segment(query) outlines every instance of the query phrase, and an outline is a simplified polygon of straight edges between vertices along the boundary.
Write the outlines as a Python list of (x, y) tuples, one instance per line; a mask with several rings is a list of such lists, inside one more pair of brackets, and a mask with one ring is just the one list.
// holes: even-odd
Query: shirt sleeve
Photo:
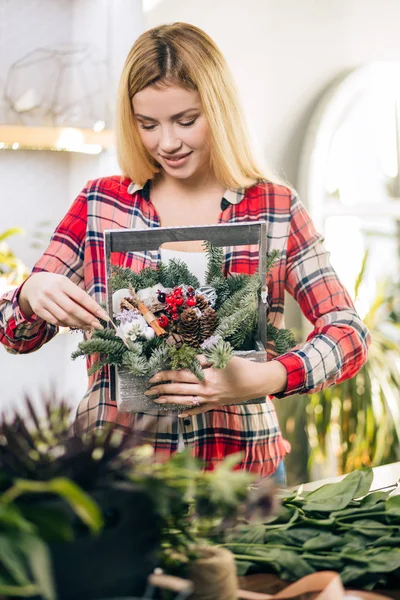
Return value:
[[(87, 219), (87, 200), (85, 188), (76, 199), (65, 216), (60, 222), (52, 236), (48, 247), (33, 269), (32, 274), (39, 272), (49, 272), (67, 276), (80, 287), (84, 287), (83, 269)], [(7, 292), (0, 299), (0, 341), (9, 353), (20, 354), (32, 352), (38, 349), (45, 343), (52, 339), (58, 331), (58, 327), (46, 322), (35, 314), (28, 319), (23, 313), (19, 305), (18, 298), (25, 281), (18, 289)]]
[(348, 293), (341, 283), (329, 260), (329, 254), (324, 248), (322, 236), (317, 233), (306, 210), (298, 198), (293, 197), (291, 209), (291, 224), (288, 245), (286, 280), (285, 288), (296, 300), (306, 318), (312, 323), (314, 328), (304, 343), (299, 345), (290, 352), (276, 358), (284, 365), (287, 371), (287, 386), (285, 391), (275, 396), (279, 398), (296, 393), (313, 393), (354, 376), (365, 363), (367, 359), (370, 336), (368, 329), (358, 315)]

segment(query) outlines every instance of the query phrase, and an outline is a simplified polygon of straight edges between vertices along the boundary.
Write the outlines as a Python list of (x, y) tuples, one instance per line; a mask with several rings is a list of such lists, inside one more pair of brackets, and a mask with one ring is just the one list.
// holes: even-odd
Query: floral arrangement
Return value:
[[(160, 371), (167, 369), (189, 369), (202, 381), (204, 377), (198, 355), (205, 355), (211, 365), (219, 369), (224, 369), (236, 350), (254, 350), (254, 337), (257, 329), (259, 300), (263, 301), (267, 311), (267, 293), (262, 289), (259, 275), (232, 274), (225, 275), (223, 271), (223, 249), (204, 242), (207, 258), (206, 285), (202, 286), (183, 261), (174, 258), (166, 264), (159, 262), (157, 268), (145, 268), (138, 274), (126, 268), (114, 267), (111, 281), (113, 318), (104, 330), (94, 332), (90, 339), (81, 342), (71, 358), (96, 354), (100, 356), (89, 370), (91, 374), (110, 364), (122, 367), (134, 376), (147, 378)], [(267, 321), (267, 338), (274, 343), (277, 354), (283, 354), (295, 344), (294, 336), (289, 330), (277, 328)], [(274, 251), (267, 257), (267, 274), (279, 255), (279, 251)]]

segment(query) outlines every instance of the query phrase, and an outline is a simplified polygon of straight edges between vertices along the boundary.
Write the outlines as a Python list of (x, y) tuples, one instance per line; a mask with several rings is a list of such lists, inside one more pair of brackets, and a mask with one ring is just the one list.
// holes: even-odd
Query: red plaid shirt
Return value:
[[(281, 250), (281, 256), (268, 283), (270, 299), (269, 318), (277, 328), (283, 325), (284, 295), (285, 289), (295, 298), (304, 314), (314, 327), (307, 340), (285, 355), (277, 358), (286, 368), (288, 375), (287, 389), (279, 397), (296, 393), (310, 393), (352, 377), (366, 361), (370, 334), (357, 314), (350, 298), (331, 266), (320, 235), (316, 231), (304, 207), (288, 188), (270, 183), (263, 183), (244, 190), (226, 192), (221, 203), (220, 224), (263, 220), (267, 222), (267, 248)], [(193, 447), (195, 455), (204, 460), (212, 468), (228, 454), (239, 451), (243, 453), (242, 467), (264, 476), (272, 474), (289, 448), (289, 444), (282, 438), (272, 400), (267, 398), (265, 404), (223, 407), (182, 421), (160, 411), (130, 415), (118, 415), (115, 402), (109, 395), (109, 373), (107, 367), (88, 378), (88, 389), (78, 408), (76, 426), (78, 430), (87, 430), (116, 420), (141, 430), (158, 451), (170, 454), (177, 450), (179, 427), (185, 442)], [(96, 302), (104, 302), (106, 290), (103, 233), (107, 228), (143, 228), (159, 226), (159, 217), (149, 199), (149, 183), (142, 188), (123, 178), (116, 176), (89, 182), (58, 226), (46, 251), (34, 267), (33, 272), (46, 271), (65, 275), (95, 298)], [(4, 294), (0, 301), (0, 340), (11, 353), (27, 353), (38, 349), (57, 334), (57, 328), (34, 315), (27, 320), (18, 306), (19, 289)], [(225, 248), (225, 268), (227, 272), (253, 273), (258, 264), (258, 246), (249, 246)], [(113, 254), (112, 263), (138, 270), (146, 266), (155, 266), (160, 257), (157, 251), (139, 253)], [(273, 348), (268, 348), (269, 358), (275, 359)]]

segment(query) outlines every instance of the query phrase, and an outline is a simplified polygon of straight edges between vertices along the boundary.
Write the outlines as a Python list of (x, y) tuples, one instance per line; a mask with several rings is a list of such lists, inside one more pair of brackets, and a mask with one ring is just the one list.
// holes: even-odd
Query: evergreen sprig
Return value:
[(233, 355), (233, 349), (230, 343), (224, 340), (220, 339), (212, 347), (204, 351), (204, 354), (211, 365), (213, 367), (217, 369), (224, 369)]
[(171, 363), (171, 369), (173, 370), (188, 369), (192, 371), (200, 381), (204, 381), (204, 376), (202, 368), (197, 356), (197, 350), (186, 344), (183, 344), (179, 349), (175, 346), (171, 346), (169, 355)]
[(224, 252), (223, 247), (217, 247), (212, 244), (208, 241), (206, 241), (202, 244), (205, 249), (207, 264), (207, 268), (205, 277), (205, 281), (207, 285), (213, 285), (211, 281), (218, 279), (226, 279), (223, 272), (224, 262)]
[(163, 286), (171, 288), (180, 285), (185, 285), (194, 287), (196, 289), (200, 287), (199, 280), (191, 272), (185, 262), (180, 259), (171, 259), (166, 267), (159, 268), (157, 272), (159, 277), (158, 282), (161, 282)]
[(258, 293), (261, 286), (260, 280), (257, 273), (248, 278), (244, 283), (243, 287), (242, 287), (225, 301), (218, 311), (220, 319), (231, 316), (238, 310), (250, 306), (252, 307), (257, 301)]
[(290, 350), (296, 345), (296, 341), (294, 336), (292, 332), (288, 329), (282, 328), (283, 329), (278, 328), (273, 325), (268, 321), (267, 324), (267, 340), (271, 340), (274, 344), (277, 355), (281, 355), (284, 354)]
[(148, 362), (146, 358), (143, 354), (130, 350), (129, 350), (123, 354), (122, 365), (127, 368), (129, 372), (133, 375), (138, 377), (142, 377), (146, 376), (148, 369)]
[(119, 365), (122, 363), (122, 359), (127, 349), (121, 340), (115, 338), (114, 340), (110, 339), (103, 339), (98, 336), (98, 331), (93, 334), (91, 339), (80, 342), (77, 350), (72, 353), (71, 358), (74, 360), (81, 356), (96, 354), (103, 354), (107, 355), (107, 362), (110, 364), (115, 364)]
[(247, 283), (251, 275), (237, 273), (239, 274), (230, 274), (226, 280), (230, 290), (230, 295), (232, 295), (236, 292), (243, 288)]

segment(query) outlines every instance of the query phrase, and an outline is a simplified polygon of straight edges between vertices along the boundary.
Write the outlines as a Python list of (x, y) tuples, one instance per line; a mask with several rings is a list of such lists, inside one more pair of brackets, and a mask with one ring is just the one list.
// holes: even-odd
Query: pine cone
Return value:
[(130, 310), (137, 310), (137, 304), (134, 300), (133, 298), (126, 297), (122, 299), (120, 303), (121, 310), (125, 310), (123, 309)]
[(210, 304), (207, 299), (203, 296), (199, 294), (197, 294), (195, 298), (196, 298), (196, 307), (200, 309), (201, 313), (202, 312), (207, 308), (211, 305)]
[(176, 346), (177, 348), (181, 347), (183, 343), (183, 339), (182, 336), (176, 333), (171, 333), (166, 340), (166, 343), (170, 346)]
[(193, 308), (187, 308), (182, 312), (179, 327), (179, 331), (181, 335), (184, 342), (185, 343), (193, 347), (198, 347), (199, 343), (199, 319), (196, 312)]
[(218, 316), (216, 311), (212, 308), (208, 306), (202, 314), (200, 320), (200, 326), (199, 328), (200, 332), (200, 336), (201, 342), (208, 338), (213, 334), (217, 327), (218, 323)]

